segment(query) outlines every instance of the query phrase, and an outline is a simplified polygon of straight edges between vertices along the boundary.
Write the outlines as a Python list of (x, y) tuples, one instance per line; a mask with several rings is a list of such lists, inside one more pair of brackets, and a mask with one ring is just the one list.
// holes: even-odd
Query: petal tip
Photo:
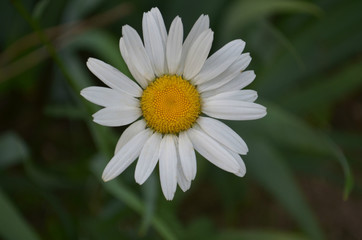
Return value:
[(175, 192), (174, 193), (170, 194), (172, 193), (166, 194), (165, 193), (165, 198), (168, 202), (169, 201), (173, 200)]
[(238, 172), (234, 174), (239, 177), (244, 177), (246, 173), (246, 171), (240, 171), (242, 170), (238, 171)]
[(147, 180), (145, 179), (140, 177), (138, 176), (140, 175), (135, 173), (135, 180), (137, 184), (141, 185)]
[(85, 97), (86, 91), (86, 87), (84, 90), (83, 88), (80, 92), (80, 95), (84, 97)]
[(114, 177), (109, 176), (109, 174), (105, 172), (103, 172), (102, 176), (102, 180), (105, 182), (107, 182), (113, 179)]
[(95, 61), (93, 60), (97, 60), (95, 58), (91, 57), (90, 56), (87, 60), (87, 64), (89, 62)]

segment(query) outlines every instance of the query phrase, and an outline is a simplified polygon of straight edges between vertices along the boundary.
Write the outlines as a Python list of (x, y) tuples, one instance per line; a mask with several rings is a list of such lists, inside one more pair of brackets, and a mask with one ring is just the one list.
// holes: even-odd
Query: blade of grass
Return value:
[[(145, 206), (137, 196), (131, 191), (118, 179), (106, 183), (101, 179), (99, 179), (102, 184), (107, 191), (112, 195), (118, 199), (124, 202), (131, 208), (138, 213), (142, 215), (146, 211)], [(164, 222), (158, 217), (154, 215), (151, 220), (152, 223), (155, 228), (163, 238), (171, 240), (173, 239), (177, 239), (175, 235), (166, 227), (166, 223)], [(91, 169), (93, 173), (97, 176), (101, 176), (102, 170), (104, 168), (106, 160), (104, 157), (98, 156), (94, 160), (92, 166), (91, 164)]]
[(234, 32), (243, 28), (251, 23), (251, 22), (262, 19), (273, 14), (280, 13), (298, 12), (312, 14), (318, 16), (322, 13), (320, 9), (314, 4), (305, 1), (293, 0), (275, 0), (271, 1), (267, 0), (240, 0), (232, 4), (226, 13), (226, 17), (223, 26), (225, 26), (223, 29), (224, 33), (223, 36), (229, 37)]
[(154, 217), (155, 213), (157, 195), (156, 184), (156, 178), (155, 174), (152, 174), (146, 182), (144, 183), (142, 188), (144, 197), (145, 207), (143, 218), (140, 228), (139, 233), (140, 231), (140, 235), (145, 235), (150, 226), (152, 222), (152, 218)]
[(353, 186), (353, 177), (347, 160), (343, 153), (335, 143), (326, 135), (321, 132), (317, 132), (301, 120), (278, 107), (268, 102), (268, 114), (266, 120), (262, 121), (263, 135), (267, 134), (273, 142), (281, 144), (289, 149), (294, 149), (298, 151), (304, 151), (311, 154), (327, 156), (338, 161), (342, 168), (345, 180), (344, 189), (344, 198), (347, 198)]
[(262, 230), (253, 230), (231, 231), (225, 231), (220, 234), (218, 239), (223, 240), (251, 240), (249, 239), (256, 240), (305, 240), (309, 239), (299, 234), (286, 232), (270, 231), (260, 229)]
[(295, 25), (289, 26), (291, 33), (287, 35), (296, 49), (300, 54), (303, 61), (306, 65), (306, 70), (304, 71), (297, 66), (289, 52), (287, 52), (282, 49), (259, 71), (258, 78), (259, 80), (255, 83), (259, 90), (260, 95), (278, 102), (282, 103), (285, 96), (290, 94), (296, 88), (306, 87), (313, 81), (318, 80), (317, 76), (324, 75), (327, 71), (332, 77), (335, 70), (343, 66), (352, 59), (358, 59), (358, 54), (362, 49), (362, 32), (357, 30), (360, 28), (359, 24), (362, 20), (362, 15), (359, 13), (362, 6), (362, 1), (351, 1), (344, 3), (336, 1), (333, 5), (325, 9), (326, 13), (323, 18), (314, 19), (308, 19), (296, 29), (294, 29)]
[[(40, 47), (15, 60), (21, 54), (39, 44), (44, 42), (44, 38), (39, 38), (39, 33), (36, 31), (18, 40), (7, 48), (0, 54), (0, 65), (4, 65), (0, 70), (2, 74), (0, 74), (0, 83), (10, 79), (31, 68), (42, 62), (50, 56), (49, 52), (44, 47)], [(53, 27), (48, 28), (44, 30), (44, 37), (49, 41), (56, 42), (57, 49), (62, 49), (77, 36), (84, 34), (87, 30), (102, 26), (107, 25), (129, 14), (132, 10), (132, 6), (127, 3), (120, 3), (118, 6), (82, 21), (67, 23)]]
[(289, 212), (298, 223), (305, 233), (312, 239), (324, 239), (322, 231), (312, 212), (306, 202), (293, 177), (293, 175), (280, 154), (262, 139), (255, 139), (257, 140), (250, 145), (258, 146), (257, 151), (252, 151), (248, 154), (250, 161), (247, 162), (249, 171), (272, 196)]
[(80, 50), (87, 50), (91, 52), (97, 53), (97, 56), (91, 56), (93, 57), (100, 58), (104, 61), (110, 64), (118, 69), (127, 76), (132, 77), (119, 51), (114, 50), (119, 48), (118, 40), (111, 36), (105, 32), (98, 30), (94, 30), (78, 36), (78, 37), (72, 40), (68, 47), (69, 48)]
[(347, 63), (347, 65), (338, 71), (334, 71), (333, 76), (329, 73), (316, 77), (314, 83), (309, 84), (307, 88), (291, 92), (288, 96), (283, 99), (284, 106), (294, 112), (300, 114), (307, 114), (313, 112), (318, 112), (324, 109), (332, 107), (334, 103), (343, 98), (347, 95), (357, 91), (362, 85), (362, 61), (357, 62)]
[(15, 207), (12, 203), (2, 191), (0, 188), (0, 208), (1, 212), (0, 217), (0, 234), (4, 239), (9, 240), (17, 240), (21, 239), (34, 240), (39, 240), (39, 237), (34, 231), (31, 227), (23, 218)]
[(26, 159), (29, 155), (27, 147), (23, 140), (15, 133), (13, 132), (5, 132), (7, 133), (3, 133), (0, 137), (0, 168), (5, 168), (18, 163)]
[(291, 41), (277, 28), (270, 23), (266, 21), (262, 21), (263, 26), (267, 29), (266, 30), (270, 32), (291, 54), (294, 58), (301, 70), (305, 70), (306, 68), (305, 64), (302, 59), (300, 55)]

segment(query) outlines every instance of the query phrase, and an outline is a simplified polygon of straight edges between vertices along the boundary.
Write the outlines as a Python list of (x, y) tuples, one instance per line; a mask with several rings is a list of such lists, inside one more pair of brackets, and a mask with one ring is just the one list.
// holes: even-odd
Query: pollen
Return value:
[(158, 78), (149, 85), (144, 91), (141, 98), (141, 107), (144, 118), (148, 126), (154, 130), (163, 134), (176, 134), (191, 128), (197, 119), (201, 111), (200, 95), (196, 88), (188, 81), (179, 76), (173, 75), (165, 75)]

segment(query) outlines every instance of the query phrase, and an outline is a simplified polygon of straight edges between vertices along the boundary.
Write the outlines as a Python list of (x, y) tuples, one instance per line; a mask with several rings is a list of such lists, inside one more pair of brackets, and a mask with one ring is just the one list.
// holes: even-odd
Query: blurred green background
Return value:
[[(362, 239), (362, 199), (362, 0), (356, 0), (199, 0), (152, 1), (50, 0), (1, 0), (0, 5), (0, 110), (0, 239), (12, 240), (65, 239), (220, 239), (224, 240), (239, 239)], [(100, 177), (105, 165), (112, 156), (117, 139), (125, 128), (110, 128), (99, 126), (91, 121), (91, 116), (98, 108), (80, 97), (79, 92), (84, 87), (102, 84), (87, 69), (85, 63), (88, 57), (95, 57), (107, 62), (128, 73), (118, 49), (122, 25), (129, 24), (141, 33), (142, 13), (158, 6), (164, 16), (167, 29), (175, 15), (181, 16), (186, 33), (201, 14), (209, 14), (215, 37), (212, 52), (234, 39), (240, 38), (247, 42), (246, 52), (250, 52), (253, 60), (248, 69), (254, 69), (257, 76), (251, 87), (259, 92), (259, 102), (268, 107), (268, 116), (258, 121), (227, 122), (249, 145), (249, 154), (243, 157), (247, 167), (247, 174), (243, 179), (220, 170), (198, 155), (198, 175), (189, 191), (183, 194), (179, 189), (173, 201), (167, 202), (161, 193), (157, 170), (143, 186), (136, 184), (133, 178), (135, 163), (114, 181), (104, 184)]]

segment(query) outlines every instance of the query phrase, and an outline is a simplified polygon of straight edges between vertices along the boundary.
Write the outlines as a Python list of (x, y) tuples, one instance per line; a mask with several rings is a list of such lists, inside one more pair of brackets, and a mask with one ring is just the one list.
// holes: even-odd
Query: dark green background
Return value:
[[(31, 239), (108, 239), (236, 239), (359, 239), (362, 235), (360, 225), (362, 221), (362, 67), (362, 0), (317, 0), (313, 1), (273, 0), (130, 1), (72, 0), (67, 1), (3, 0), (0, 4), (0, 124), (0, 238), (8, 240)], [(247, 43), (245, 52), (250, 52), (253, 59), (248, 69), (254, 69), (257, 76), (250, 88), (258, 91), (259, 97), (257, 101), (268, 108), (268, 115), (261, 120), (251, 121), (227, 122), (249, 145), (249, 154), (243, 157), (247, 167), (247, 175), (242, 178), (223, 172), (198, 155), (198, 174), (188, 193), (178, 190), (173, 201), (167, 202), (161, 193), (157, 170), (143, 186), (136, 184), (133, 177), (135, 164), (110, 183), (103, 183), (100, 177), (105, 165), (112, 156), (116, 142), (125, 127), (109, 128), (91, 122), (91, 114), (100, 109), (81, 98), (79, 92), (84, 87), (102, 84), (87, 69), (85, 63), (88, 57), (98, 58), (111, 64), (128, 74), (118, 49), (122, 25), (129, 24), (141, 33), (142, 13), (158, 6), (164, 16), (167, 29), (175, 15), (181, 16), (186, 34), (201, 14), (209, 14), (215, 35), (212, 52), (234, 39), (241, 38)]]

